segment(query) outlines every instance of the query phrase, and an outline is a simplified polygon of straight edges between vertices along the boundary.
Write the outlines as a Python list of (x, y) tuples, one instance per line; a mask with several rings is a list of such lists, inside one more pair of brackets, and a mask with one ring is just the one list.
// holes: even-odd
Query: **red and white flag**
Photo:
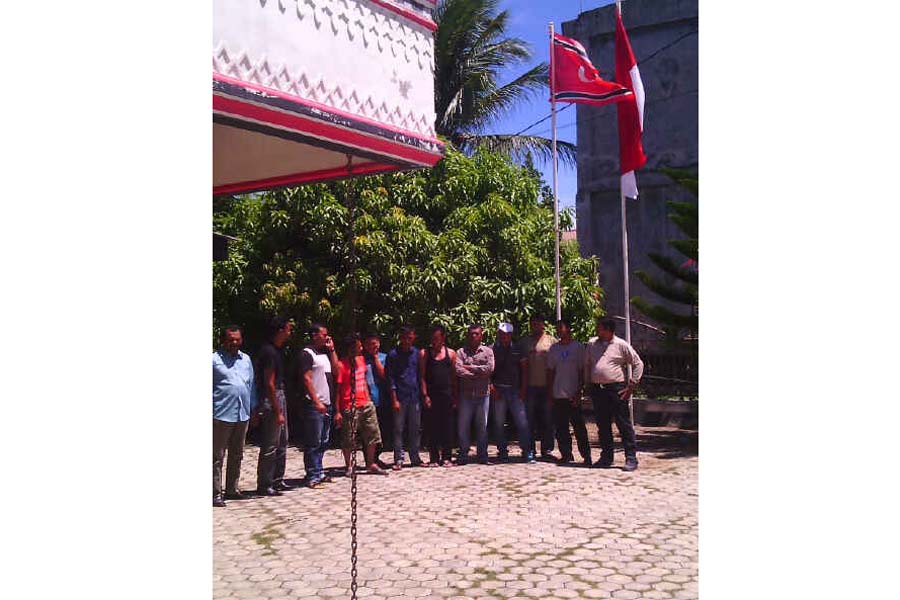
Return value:
[(602, 105), (625, 100), (632, 97), (632, 91), (616, 83), (603, 80), (589, 59), (584, 48), (577, 40), (554, 33), (552, 43), (552, 64), (551, 89), (552, 99), (558, 102), (580, 103)]
[(615, 37), (616, 81), (633, 93), (629, 95), (628, 100), (617, 105), (620, 152), (620, 167), (622, 192), (627, 198), (638, 198), (638, 192), (635, 175), (635, 171), (646, 163), (647, 159), (642, 147), (642, 137), (644, 114), (644, 91), (637, 64), (621, 18), (621, 13), (617, 11)]

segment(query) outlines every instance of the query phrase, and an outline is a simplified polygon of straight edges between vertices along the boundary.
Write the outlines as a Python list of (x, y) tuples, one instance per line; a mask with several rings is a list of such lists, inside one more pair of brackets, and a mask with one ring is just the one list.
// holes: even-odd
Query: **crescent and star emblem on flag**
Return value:
[(571, 102), (601, 105), (634, 99), (630, 89), (618, 83), (602, 80), (599, 72), (590, 61), (582, 44), (574, 39), (554, 33), (552, 40), (552, 96), (556, 102)]
[(578, 72), (578, 76), (579, 80), (585, 83), (590, 83), (594, 81), (597, 77), (597, 73), (592, 73), (590, 78), (586, 77), (585, 67), (580, 65)]

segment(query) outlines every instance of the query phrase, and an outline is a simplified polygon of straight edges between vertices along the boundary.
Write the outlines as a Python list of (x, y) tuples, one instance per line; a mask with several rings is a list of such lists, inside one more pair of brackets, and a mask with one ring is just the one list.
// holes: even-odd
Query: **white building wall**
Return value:
[(273, 89), (389, 126), (427, 137), (434, 137), (434, 75), (433, 34), (427, 27), (368, 0), (214, 0), (213, 71), (246, 82)]

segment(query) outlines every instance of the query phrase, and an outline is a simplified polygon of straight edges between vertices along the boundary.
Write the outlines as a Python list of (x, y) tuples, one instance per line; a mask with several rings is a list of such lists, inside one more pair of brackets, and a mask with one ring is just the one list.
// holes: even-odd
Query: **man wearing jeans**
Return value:
[(418, 375), (418, 361), (419, 351), (413, 344), (416, 336), (413, 326), (405, 325), (400, 328), (399, 345), (389, 352), (385, 369), (388, 380), (394, 414), (393, 433), (394, 459), (393, 470), (400, 470), (404, 462), (404, 431), (408, 432), (410, 461), (412, 466), (422, 466), (422, 461), (419, 454), (421, 415)]
[(244, 444), (250, 417), (253, 413), (256, 398), (253, 367), (249, 356), (240, 350), (242, 343), (242, 331), (237, 325), (225, 327), (221, 337), (221, 348), (213, 356), (213, 506), (224, 507), (225, 503), (222, 493), (222, 469), (227, 448), (228, 458), (225, 492), (225, 499), (244, 499), (238, 487)]
[(257, 354), (257, 364), (255, 370), (258, 397), (260, 401), (259, 417), (261, 421), (261, 442), (257, 472), (257, 493), (264, 496), (279, 496), (281, 492), (290, 488), (283, 480), (285, 474), (287, 443), (288, 437), (283, 372), (284, 374), (283, 348), (292, 331), (292, 323), (286, 318), (276, 317), (270, 320), (268, 342), (264, 343)]
[(527, 388), (526, 403), (527, 419), (532, 432), (532, 454), (536, 453), (536, 441), (541, 440), (541, 458), (552, 458), (551, 452), (554, 448), (554, 428), (551, 412), (551, 401), (547, 385), (546, 358), (550, 348), (557, 340), (544, 332), (545, 321), (542, 315), (533, 315), (530, 321), (531, 334), (520, 340), (521, 353), (527, 358)]
[(312, 489), (328, 479), (325, 475), (323, 465), (324, 454), (328, 447), (332, 420), (334, 412), (331, 400), (334, 374), (338, 372), (338, 363), (332, 338), (328, 334), (328, 330), (322, 324), (314, 324), (309, 328), (310, 343), (300, 354), (300, 369), (301, 387), (306, 393), (303, 423), (304, 462), (306, 473), (306, 483)]
[[(590, 340), (585, 351), (585, 380), (590, 382), (589, 390), (593, 403), (601, 447), (601, 456), (594, 466), (606, 469), (613, 465), (614, 447), (611, 423), (614, 419), (622, 441), (626, 460), (624, 471), (634, 471), (638, 466), (636, 451), (636, 437), (630, 414), (629, 402), (633, 389), (640, 380), (644, 369), (643, 362), (631, 346), (624, 340), (615, 335), (616, 322), (612, 319), (601, 319), (597, 326), (597, 336)], [(629, 380), (627, 369), (630, 365), (632, 372)]]
[(459, 382), (459, 414), (458, 418), (459, 456), (456, 464), (461, 465), (467, 464), (470, 445), (470, 435), (473, 419), (475, 423), (477, 451), (477, 458), (480, 464), (487, 464), (487, 424), (489, 405), (489, 388), (492, 374), (494, 370), (494, 354), (490, 348), (481, 344), (484, 329), (479, 325), (470, 325), (467, 332), (467, 344), (456, 352), (455, 369)]
[(504, 321), (498, 325), (498, 339), (492, 347), (495, 364), (495, 369), (492, 375), (491, 393), (493, 420), (499, 459), (503, 461), (509, 460), (505, 427), (507, 411), (511, 411), (518, 434), (523, 460), (528, 463), (535, 462), (531, 447), (531, 435), (529, 429), (524, 401), (527, 385), (526, 372), (523, 367), (527, 360), (521, 353), (517, 345), (512, 343), (513, 325)]

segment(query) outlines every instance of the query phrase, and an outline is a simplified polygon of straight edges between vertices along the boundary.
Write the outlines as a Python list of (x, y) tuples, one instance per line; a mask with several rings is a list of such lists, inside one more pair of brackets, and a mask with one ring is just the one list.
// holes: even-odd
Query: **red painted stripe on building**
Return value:
[(423, 26), (433, 32), (437, 30), (437, 24), (429, 18), (425, 18), (420, 16), (414, 12), (400, 7), (382, 0), (368, 0), (372, 3), (382, 7), (418, 24)]
[[(291, 185), (296, 185), (343, 178), (349, 176), (345, 167), (323, 170), (314, 172), (294, 174), (265, 179), (227, 184), (213, 188), (213, 196), (244, 193), (258, 191)], [(378, 163), (366, 163), (352, 168), (352, 175), (369, 175), (396, 171), (402, 168), (397, 165)]]
[(382, 154), (388, 157), (410, 162), (429, 167), (435, 165), (443, 155), (424, 151), (402, 144), (367, 135), (351, 130), (294, 114), (289, 114), (232, 98), (213, 94), (213, 111), (240, 117), (248, 118), (261, 123), (265, 123), (305, 134), (322, 139)]
[(351, 113), (307, 99), (270, 88), (227, 76), (220, 73), (214, 72), (213, 79), (278, 97), (306, 107), (327, 112), (376, 127), (432, 143), (443, 145), (441, 141), (435, 137), (429, 137)]

